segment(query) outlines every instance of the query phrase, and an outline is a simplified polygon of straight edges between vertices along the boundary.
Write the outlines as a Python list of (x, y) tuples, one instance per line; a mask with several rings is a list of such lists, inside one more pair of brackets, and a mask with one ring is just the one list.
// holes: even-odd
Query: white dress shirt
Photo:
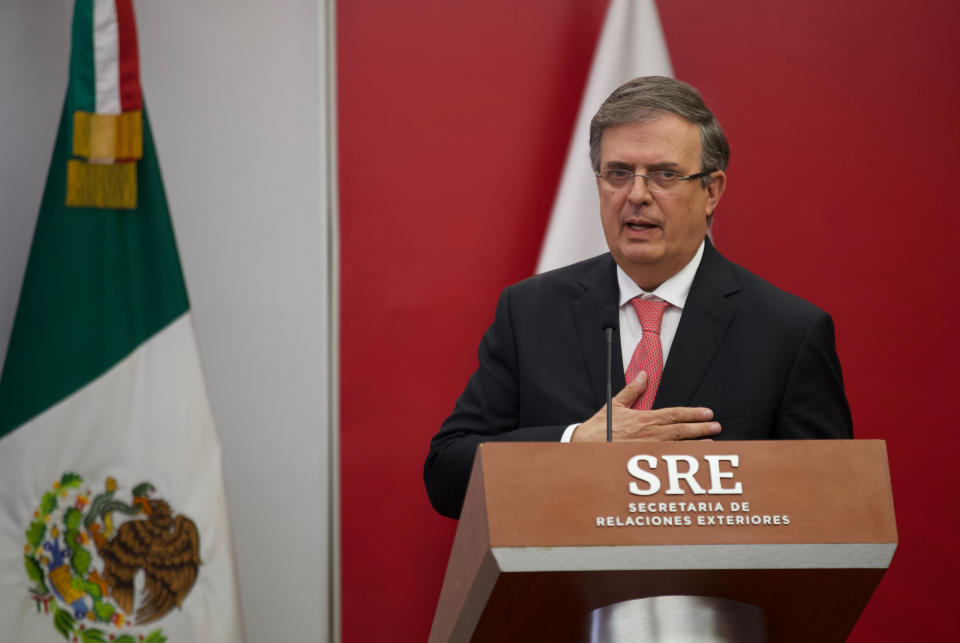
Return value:
[[(665, 281), (652, 292), (643, 291), (618, 265), (616, 269), (619, 289), (619, 328), (622, 362), (625, 371), (642, 337), (642, 330), (639, 319), (630, 302), (635, 297), (657, 301), (664, 301), (669, 304), (664, 311), (661, 326), (660, 337), (664, 367), (667, 362), (669, 354), (693, 280), (702, 258), (705, 244), (702, 242), (694, 256), (680, 271)], [(579, 423), (568, 426), (562, 437), (560, 442), (569, 442)]]

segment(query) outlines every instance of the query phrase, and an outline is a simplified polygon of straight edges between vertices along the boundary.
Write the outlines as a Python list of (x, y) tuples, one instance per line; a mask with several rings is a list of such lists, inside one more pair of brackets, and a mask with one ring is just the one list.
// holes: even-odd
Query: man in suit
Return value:
[(721, 256), (705, 236), (725, 187), (729, 148), (718, 122), (692, 86), (666, 77), (645, 77), (625, 83), (606, 100), (591, 122), (590, 153), (600, 199), (600, 217), (610, 253), (510, 285), (501, 296), (494, 321), (480, 344), (478, 366), (454, 410), (433, 439), (423, 472), (431, 504), (443, 515), (458, 517), (477, 446), (484, 441), (598, 441), (606, 439), (604, 309), (616, 320), (614, 361), (613, 440), (852, 438), (852, 429), (830, 317), (812, 304), (780, 290)]

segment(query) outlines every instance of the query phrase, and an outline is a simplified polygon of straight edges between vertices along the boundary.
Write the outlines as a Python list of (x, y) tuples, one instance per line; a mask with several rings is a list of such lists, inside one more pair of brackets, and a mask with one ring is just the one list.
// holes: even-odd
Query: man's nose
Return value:
[(638, 204), (645, 203), (651, 200), (652, 198), (645, 176), (638, 174), (634, 176), (634, 180), (632, 184), (629, 188), (628, 199), (631, 203)]

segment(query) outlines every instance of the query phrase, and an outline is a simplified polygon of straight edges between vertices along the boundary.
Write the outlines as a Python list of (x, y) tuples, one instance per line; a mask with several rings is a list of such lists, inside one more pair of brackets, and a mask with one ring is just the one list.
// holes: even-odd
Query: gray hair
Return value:
[[(655, 118), (659, 112), (673, 113), (699, 126), (701, 137), (701, 171), (726, 170), (730, 154), (729, 146), (719, 123), (696, 89), (685, 82), (661, 76), (648, 76), (631, 80), (616, 89), (603, 103), (591, 121), (589, 142), (591, 166), (597, 174), (600, 170), (600, 145), (603, 132), (606, 128), (633, 123), (645, 122)], [(701, 180), (705, 186), (709, 181), (709, 177), (705, 177)]]

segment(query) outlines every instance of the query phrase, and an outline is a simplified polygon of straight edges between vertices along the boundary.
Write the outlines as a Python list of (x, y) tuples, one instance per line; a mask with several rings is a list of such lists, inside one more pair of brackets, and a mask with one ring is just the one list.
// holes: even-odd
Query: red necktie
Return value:
[(644, 300), (638, 297), (630, 301), (639, 319), (642, 329), (642, 337), (635, 350), (625, 373), (626, 383), (633, 382), (641, 371), (645, 371), (647, 375), (647, 386), (644, 392), (633, 405), (634, 409), (647, 410), (651, 409), (659, 384), (663, 365), (661, 344), (659, 336), (664, 309), (670, 304), (662, 301)]

